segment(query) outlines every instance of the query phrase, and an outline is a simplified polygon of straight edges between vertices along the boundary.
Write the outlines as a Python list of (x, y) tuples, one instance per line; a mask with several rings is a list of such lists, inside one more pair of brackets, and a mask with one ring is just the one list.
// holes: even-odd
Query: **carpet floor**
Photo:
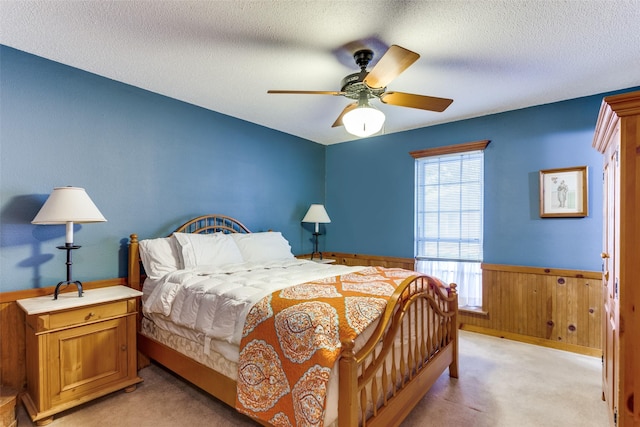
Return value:
[[(601, 399), (601, 360), (596, 358), (464, 331), (460, 331), (459, 379), (451, 379), (446, 371), (401, 425), (405, 427), (429, 426), (438, 427), (456, 427), (460, 426), (489, 427), (608, 427), (606, 405)], [(78, 427), (93, 426), (141, 427), (254, 426), (259, 425), (159, 366), (153, 364), (138, 373), (144, 380), (133, 393), (117, 392), (56, 415), (50, 426)], [(32, 425), (23, 407), (18, 405), (18, 426), (27, 427)]]

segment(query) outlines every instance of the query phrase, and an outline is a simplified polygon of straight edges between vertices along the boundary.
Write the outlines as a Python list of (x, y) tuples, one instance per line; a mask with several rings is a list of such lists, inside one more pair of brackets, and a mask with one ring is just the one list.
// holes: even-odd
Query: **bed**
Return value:
[[(328, 265), (293, 257), (287, 241), (277, 232), (252, 233), (239, 220), (223, 215), (206, 215), (192, 219), (176, 229), (170, 236), (139, 241), (136, 233), (129, 236), (128, 285), (143, 292), (138, 322), (139, 369), (153, 360), (222, 401), (266, 425), (388, 426), (400, 423), (447, 368), (451, 377), (458, 377), (457, 297), (455, 284), (445, 285), (435, 278), (401, 269)], [(294, 376), (295, 366), (289, 370), (290, 356), (302, 354), (298, 338), (286, 338), (280, 329), (271, 334), (260, 328), (272, 328), (260, 316), (260, 309), (275, 302), (277, 296), (295, 294), (293, 300), (309, 290), (331, 289), (345, 300), (342, 311), (350, 314), (348, 325), (362, 321), (362, 327), (349, 328), (351, 335), (341, 335), (330, 350), (326, 344), (329, 328), (319, 321), (309, 329), (322, 334), (313, 341), (324, 345), (322, 352), (335, 358), (335, 365), (320, 371), (323, 383), (315, 377), (306, 382), (321, 391), (326, 403), (318, 403), (305, 388), (300, 399), (294, 393), (297, 386), (279, 393), (275, 400), (284, 395), (298, 407), (302, 406), (302, 419), (296, 413), (288, 418), (272, 407), (268, 418), (248, 401), (263, 390), (267, 398), (275, 392), (263, 385), (277, 382), (275, 373), (253, 388), (257, 372), (279, 364), (267, 358), (258, 366), (256, 352), (249, 351), (254, 334), (261, 338), (269, 334), (281, 341), (272, 346), (286, 348), (281, 367), (282, 376)], [(322, 294), (299, 305), (316, 308), (336, 295)], [(374, 295), (349, 297), (351, 289), (358, 294), (363, 288)], [(317, 313), (304, 315), (305, 321), (322, 317)], [(275, 325), (282, 316), (272, 314)], [(362, 281), (355, 290), (347, 287)], [(265, 399), (261, 396), (255, 403), (261, 404)], [(356, 299), (360, 305), (349, 305)], [(287, 345), (293, 349), (286, 354)]]

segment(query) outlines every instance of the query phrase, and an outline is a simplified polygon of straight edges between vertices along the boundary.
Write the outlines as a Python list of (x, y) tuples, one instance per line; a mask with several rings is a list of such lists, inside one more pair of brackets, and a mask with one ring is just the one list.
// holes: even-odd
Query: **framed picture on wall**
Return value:
[(539, 174), (540, 190), (540, 217), (584, 217), (588, 215), (588, 179), (587, 166), (540, 170)]

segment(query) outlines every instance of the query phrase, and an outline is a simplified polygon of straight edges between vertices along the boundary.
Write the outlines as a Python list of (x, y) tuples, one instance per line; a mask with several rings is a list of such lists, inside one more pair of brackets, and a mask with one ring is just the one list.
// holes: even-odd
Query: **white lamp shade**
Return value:
[(306, 214), (302, 220), (302, 222), (313, 223), (330, 223), (331, 221), (323, 205), (321, 204), (312, 204)]
[(368, 105), (360, 106), (349, 111), (342, 117), (342, 122), (347, 132), (360, 137), (366, 137), (375, 134), (381, 130), (385, 120), (385, 115), (380, 111)]
[(50, 195), (36, 216), (32, 221), (33, 224), (65, 224), (70, 222), (75, 223), (105, 222), (106, 220), (93, 202), (83, 188), (73, 187), (56, 187)]

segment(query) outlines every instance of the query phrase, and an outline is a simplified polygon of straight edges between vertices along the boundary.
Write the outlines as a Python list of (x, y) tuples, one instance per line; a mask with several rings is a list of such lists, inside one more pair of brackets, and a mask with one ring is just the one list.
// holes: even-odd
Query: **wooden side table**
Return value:
[(17, 427), (16, 413), (16, 409), (17, 391), (11, 388), (5, 387), (0, 385), (0, 427)]
[(81, 298), (75, 293), (62, 293), (56, 301), (50, 296), (31, 298), (16, 301), (26, 314), (26, 358), (27, 390), (21, 398), (31, 418), (38, 425), (45, 425), (53, 421), (54, 414), (118, 390), (133, 391), (142, 379), (137, 376), (136, 319), (136, 299), (143, 293), (124, 286), (114, 286), (85, 291)]

